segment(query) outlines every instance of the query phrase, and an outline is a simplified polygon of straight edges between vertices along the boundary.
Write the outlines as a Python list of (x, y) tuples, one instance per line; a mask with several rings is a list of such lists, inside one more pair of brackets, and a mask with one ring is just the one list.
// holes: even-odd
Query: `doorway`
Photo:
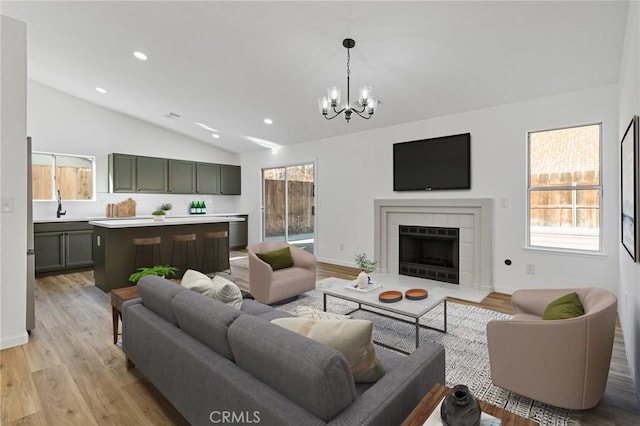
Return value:
[(311, 253), (315, 252), (315, 167), (313, 163), (262, 169), (263, 191), (263, 204), (262, 237), (263, 241), (284, 241), (302, 248)]

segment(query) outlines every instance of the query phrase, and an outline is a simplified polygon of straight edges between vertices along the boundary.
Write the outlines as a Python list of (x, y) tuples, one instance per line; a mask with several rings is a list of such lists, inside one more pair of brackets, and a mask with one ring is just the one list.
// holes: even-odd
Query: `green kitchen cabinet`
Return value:
[(136, 158), (134, 155), (120, 154), (115, 153), (109, 155), (108, 159), (109, 173), (109, 184), (110, 192), (136, 192)]
[(241, 167), (233, 165), (220, 165), (220, 193), (224, 195), (241, 195)]
[(220, 164), (204, 163), (196, 163), (196, 194), (220, 194)]
[(136, 159), (136, 192), (153, 193), (168, 193), (168, 160), (163, 158), (146, 157), (138, 156)]
[(64, 241), (64, 232), (44, 232), (42, 233), (34, 233), (35, 265), (35, 272), (42, 272), (66, 269), (65, 268), (65, 260), (64, 256), (65, 252)]
[(34, 224), (35, 272), (63, 271), (83, 267), (89, 267), (93, 265), (93, 227), (86, 222), (48, 222)]
[(236, 217), (246, 219), (242, 222), (229, 222), (229, 248), (231, 249), (240, 250), (245, 249), (248, 243), (248, 215), (237, 215)]
[(196, 163), (191, 161), (175, 160), (170, 159), (168, 162), (168, 193), (185, 194), (190, 194), (195, 193), (196, 185)]

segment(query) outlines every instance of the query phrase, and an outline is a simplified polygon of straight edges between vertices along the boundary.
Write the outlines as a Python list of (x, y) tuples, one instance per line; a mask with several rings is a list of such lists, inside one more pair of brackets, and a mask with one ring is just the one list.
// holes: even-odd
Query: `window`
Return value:
[(601, 161), (601, 124), (590, 125), (529, 133), (528, 196), (528, 246), (576, 251), (601, 251), (600, 221), (602, 188), (600, 179)]
[(32, 157), (32, 183), (34, 200), (56, 200), (58, 189), (63, 200), (94, 200), (95, 194), (94, 184), (95, 180), (95, 157), (56, 154), (33, 152)]

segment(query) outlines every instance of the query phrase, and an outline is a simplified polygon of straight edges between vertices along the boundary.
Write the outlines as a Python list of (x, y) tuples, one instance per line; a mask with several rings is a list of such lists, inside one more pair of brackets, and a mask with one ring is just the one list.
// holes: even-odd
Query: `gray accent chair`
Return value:
[(444, 348), (436, 343), (422, 345), (408, 357), (378, 347), (377, 351), (387, 372), (377, 383), (355, 384), (346, 358), (334, 349), (270, 323), (270, 319), (291, 316), (253, 300), (244, 300), (241, 311), (199, 294), (159, 277), (149, 276), (140, 280), (138, 285), (141, 298), (125, 302), (123, 306), (123, 348), (130, 366), (134, 365), (176, 408), (192, 425), (207, 425), (227, 414), (239, 424), (258, 423), (268, 425), (367, 425), (400, 424), (435, 383), (444, 383), (445, 359)]
[[(298, 247), (284, 242), (266, 241), (247, 246), (249, 265), (249, 285), (252, 296), (261, 303), (272, 304), (293, 298), (305, 292), (315, 289), (316, 281), (316, 259), (314, 255)], [(268, 252), (281, 249), (289, 246), (294, 265), (291, 267), (274, 271), (269, 264), (261, 260), (255, 253)]]
[[(607, 381), (612, 353), (617, 309), (617, 300), (614, 294), (602, 288), (577, 288), (573, 289), (536, 289), (518, 290), (512, 294), (513, 319), (490, 321), (487, 325), (487, 335), (492, 381), (495, 385), (541, 402), (568, 409), (582, 410), (594, 407), (603, 397)], [(575, 290), (585, 310), (585, 314), (576, 318), (556, 320), (542, 320), (543, 314), (548, 303)]]

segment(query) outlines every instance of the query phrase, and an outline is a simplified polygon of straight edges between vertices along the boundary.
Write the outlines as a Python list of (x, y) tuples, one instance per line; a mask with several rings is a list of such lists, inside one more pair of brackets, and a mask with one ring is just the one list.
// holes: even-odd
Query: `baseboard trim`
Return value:
[(10, 336), (4, 336), (0, 341), (0, 350), (8, 349), (16, 346), (20, 346), (28, 343), (28, 335), (26, 331)]

